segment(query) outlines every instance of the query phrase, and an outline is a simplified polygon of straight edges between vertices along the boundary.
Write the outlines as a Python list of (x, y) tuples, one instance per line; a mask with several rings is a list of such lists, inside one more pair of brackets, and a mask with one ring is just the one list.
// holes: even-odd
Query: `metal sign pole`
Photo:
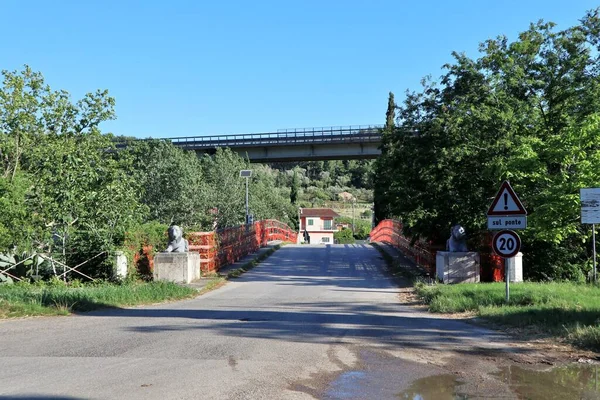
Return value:
[(507, 304), (508, 304), (510, 296), (510, 290), (509, 286), (510, 278), (510, 274), (509, 259), (505, 257), (504, 261), (505, 271), (506, 291), (505, 298)]
[(592, 231), (593, 237), (592, 235), (593, 243), (593, 247), (592, 245), (593, 251), (593, 267), (594, 280), (595, 284), (597, 281), (597, 277), (596, 258), (596, 248), (595, 229), (595, 224), (592, 224)]
[(248, 219), (249, 213), (249, 206), (248, 189), (249, 179), (246, 175), (246, 219), (245, 223), (248, 224), (249, 222), (249, 217)]

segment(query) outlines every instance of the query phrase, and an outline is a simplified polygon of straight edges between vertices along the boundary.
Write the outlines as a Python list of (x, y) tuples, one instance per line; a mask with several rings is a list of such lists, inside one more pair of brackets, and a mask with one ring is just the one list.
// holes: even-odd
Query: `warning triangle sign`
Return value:
[(520, 200), (512, 188), (508, 181), (504, 181), (501, 186), (499, 191), (487, 212), (487, 216), (508, 215), (528, 215)]

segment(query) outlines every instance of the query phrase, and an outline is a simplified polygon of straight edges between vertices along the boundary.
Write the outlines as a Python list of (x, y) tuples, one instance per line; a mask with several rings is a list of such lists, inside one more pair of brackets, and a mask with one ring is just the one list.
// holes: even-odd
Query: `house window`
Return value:
[(332, 220), (324, 220), (324, 229), (327, 230), (331, 230), (332, 228)]
[(322, 240), (323, 243), (328, 243), (330, 242), (330, 238), (328, 237), (323, 237)]
[(311, 226), (312, 226), (314, 222), (313, 219), (308, 219), (308, 225)]

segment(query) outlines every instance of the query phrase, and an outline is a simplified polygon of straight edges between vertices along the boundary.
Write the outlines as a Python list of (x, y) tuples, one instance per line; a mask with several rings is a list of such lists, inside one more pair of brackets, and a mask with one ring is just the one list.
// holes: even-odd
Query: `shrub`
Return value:
[(149, 222), (147, 223), (138, 225), (126, 232), (124, 246), (123, 250), (127, 257), (128, 265), (128, 276), (133, 276), (138, 275), (142, 278), (146, 279), (150, 279), (152, 272), (153, 258), (155, 253), (167, 247), (168, 239), (167, 231), (169, 226), (156, 222)]
[(334, 239), (336, 243), (341, 244), (354, 244), (355, 242), (354, 236), (352, 235), (352, 231), (349, 229), (345, 228), (340, 231), (334, 233)]

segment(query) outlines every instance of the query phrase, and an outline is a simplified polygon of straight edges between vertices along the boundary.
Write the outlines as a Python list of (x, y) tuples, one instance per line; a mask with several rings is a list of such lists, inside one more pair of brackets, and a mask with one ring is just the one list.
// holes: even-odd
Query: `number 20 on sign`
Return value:
[(520, 252), (521, 242), (520, 238), (516, 232), (509, 230), (502, 230), (497, 233), (494, 237), (493, 242), (493, 248), (495, 253), (500, 256), (504, 258), (511, 258), (515, 256)]

